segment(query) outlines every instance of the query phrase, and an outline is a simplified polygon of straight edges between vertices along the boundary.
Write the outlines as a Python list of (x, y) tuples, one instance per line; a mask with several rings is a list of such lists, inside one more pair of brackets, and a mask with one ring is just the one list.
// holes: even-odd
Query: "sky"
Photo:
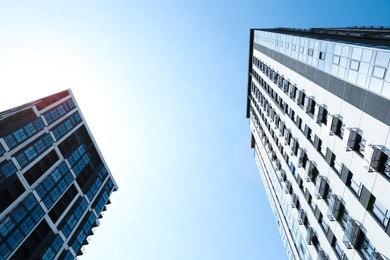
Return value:
[(245, 118), (248, 64), (249, 28), (295, 27), (299, 28), (368, 25), (389, 25), (390, 0), (358, 1), (261, 0), (253, 1), (207, 0), (81, 1), (16, 0), (0, 2), (0, 111), (67, 89), (71, 88), (104, 157), (119, 187), (111, 198), (111, 203), (80, 260), (101, 259), (285, 259), (286, 255), (256, 167), (250, 144), (249, 121)]

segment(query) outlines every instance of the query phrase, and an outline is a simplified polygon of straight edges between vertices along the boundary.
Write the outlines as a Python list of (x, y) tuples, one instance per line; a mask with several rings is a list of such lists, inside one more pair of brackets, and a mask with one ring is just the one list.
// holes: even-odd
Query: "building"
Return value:
[(390, 259), (390, 253), (390, 155), (390, 28), (376, 27), (354, 27), (350, 28), (317, 28), (305, 30), (281, 28), (273, 29), (250, 29), (250, 37), (247, 106), (246, 115), (249, 119), (252, 136), (251, 144), (272, 209), (289, 259)]
[(99, 219), (110, 202), (109, 198), (112, 192), (118, 188), (95, 142), (71, 91), (67, 90), (0, 113), (0, 259), (73, 259), (78, 255), (82, 255), (84, 245), (88, 244), (88, 236), (92, 235), (95, 227), (99, 225)]

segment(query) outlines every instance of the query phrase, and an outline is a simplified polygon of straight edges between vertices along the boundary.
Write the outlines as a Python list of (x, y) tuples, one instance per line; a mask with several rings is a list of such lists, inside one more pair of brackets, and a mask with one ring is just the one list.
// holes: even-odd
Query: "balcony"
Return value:
[(320, 176), (319, 179), (316, 184), (316, 191), (315, 196), (319, 199), (326, 198), (328, 194), (329, 189), (329, 185), (327, 181), (326, 177), (322, 176)]
[(343, 242), (348, 249), (355, 248), (359, 248), (360, 245), (362, 241), (364, 234), (361, 226), (358, 222), (351, 218), (350, 218), (345, 228), (345, 233), (343, 238)]
[(338, 220), (342, 217), (342, 214), (344, 209), (344, 205), (341, 197), (336, 195), (331, 195), (329, 201), (329, 206), (328, 210), (327, 215), (331, 221)]

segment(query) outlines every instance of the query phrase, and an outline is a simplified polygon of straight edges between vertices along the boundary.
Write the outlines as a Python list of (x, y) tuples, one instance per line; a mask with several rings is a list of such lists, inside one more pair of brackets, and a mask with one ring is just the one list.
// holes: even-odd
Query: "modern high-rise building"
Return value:
[(88, 244), (89, 238), (102, 216), (102, 212), (110, 202), (109, 197), (118, 188), (95, 142), (71, 91), (67, 90), (0, 113), (0, 259), (73, 259), (82, 254), (84, 245)]
[(390, 28), (376, 27), (353, 27), (349, 28), (317, 28), (304, 30), (283, 28), (250, 30), (247, 106), (246, 115), (249, 119), (252, 136), (251, 144), (264, 186), (289, 259), (390, 259), (390, 253), (390, 89)]

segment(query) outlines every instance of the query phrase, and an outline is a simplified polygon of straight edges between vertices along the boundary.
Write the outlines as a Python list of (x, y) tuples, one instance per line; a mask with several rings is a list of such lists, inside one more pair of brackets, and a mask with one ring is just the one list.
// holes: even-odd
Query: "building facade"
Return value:
[(118, 188), (95, 142), (71, 91), (67, 90), (0, 113), (0, 259), (73, 259), (83, 253), (83, 245), (88, 244), (88, 236), (92, 235), (95, 227), (99, 225), (99, 219), (110, 202), (109, 197)]
[(303, 30), (282, 28), (274, 29), (250, 29), (250, 37), (247, 106), (246, 115), (249, 119), (252, 136), (251, 145), (254, 149), (255, 159), (289, 259), (390, 259), (390, 253), (390, 103), (390, 28), (354, 27), (350, 28), (320, 28)]

